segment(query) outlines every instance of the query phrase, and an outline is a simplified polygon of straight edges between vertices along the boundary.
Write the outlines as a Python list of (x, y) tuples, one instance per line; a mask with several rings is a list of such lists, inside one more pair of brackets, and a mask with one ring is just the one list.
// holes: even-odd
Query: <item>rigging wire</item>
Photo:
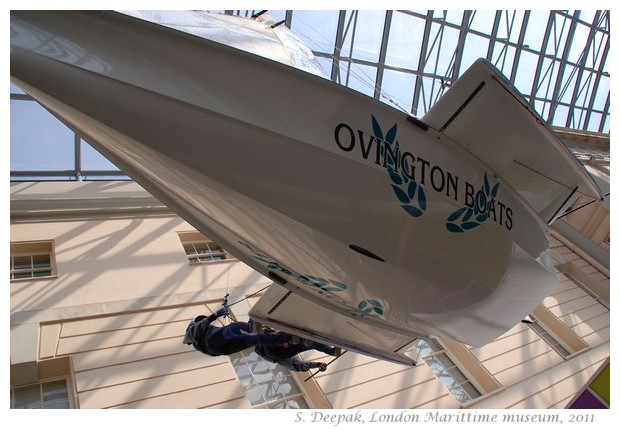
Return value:
[[(230, 304), (227, 304), (225, 305), (229, 308), (236, 304), (245, 300), (248, 298), (249, 298), (260, 293), (271, 286), (273, 284), (270, 284), (253, 293)], [(229, 294), (226, 294), (225, 299), (226, 300), (228, 295)]]
[[(410, 113), (398, 103), (395, 99), (376, 83), (376, 80), (367, 75), (366, 73), (350, 56), (346, 57), (342, 57), (338, 55), (326, 53), (326, 56), (338, 64), (343, 61), (347, 61), (353, 69), (349, 68), (349, 75), (354, 77), (361, 83), (373, 91), (377, 91), (387, 100), (397, 108), (410, 116)], [(314, 33), (318, 38), (323, 40), (327, 45), (333, 48), (333, 52), (340, 51), (340, 50), (336, 45), (317, 30), (297, 15), (294, 15), (294, 19), (302, 23)], [(296, 27), (294, 34), (297, 33), (305, 38), (304, 43), (311, 42), (317, 48), (321, 48), (321, 45), (317, 42), (308, 34)], [(313, 49), (314, 52), (319, 52), (319, 49), (315, 50)]]

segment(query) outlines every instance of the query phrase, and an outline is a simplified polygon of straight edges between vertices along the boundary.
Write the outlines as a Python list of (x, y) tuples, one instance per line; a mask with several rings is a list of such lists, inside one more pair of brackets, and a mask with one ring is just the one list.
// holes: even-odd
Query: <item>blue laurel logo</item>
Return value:
[(294, 278), (304, 284), (315, 287), (324, 292), (341, 292), (347, 290), (347, 286), (343, 283), (331, 279), (327, 279), (307, 274), (300, 274), (284, 266), (280, 265), (280, 263), (273, 261), (263, 256), (253, 255), (254, 258), (264, 263), (267, 269), (277, 271)]
[(306, 274), (299, 276), (299, 280), (312, 285), (323, 291), (328, 292), (341, 292), (347, 289), (347, 286), (344, 284), (335, 280), (322, 278)]
[(451, 232), (460, 233), (477, 227), (489, 219), (488, 212), (490, 203), (492, 204), (498, 193), (499, 183), (495, 184), (492, 189), (490, 184), (486, 173), (485, 172), (483, 188), (476, 194), (472, 207), (466, 206), (457, 210), (447, 218), (446, 228)]
[[(394, 160), (385, 153), (385, 149), (381, 145), (381, 156), (386, 160), (386, 168), (392, 183), (393, 190), (401, 203), (401, 207), (410, 215), (414, 217), (418, 217), (423, 215), (426, 209), (426, 196), (423, 187), (418, 185), (417, 181), (410, 179), (403, 171), (407, 166), (403, 165), (400, 173), (397, 172)], [(371, 115), (372, 121), (373, 132), (376, 137), (386, 142), (394, 148), (394, 153), (399, 153), (400, 149), (398, 141), (396, 140), (397, 124), (394, 124), (385, 135), (374, 115)]]
[(357, 307), (363, 314), (372, 315), (383, 316), (384, 310), (382, 303), (377, 300), (371, 299), (366, 299), (368, 300), (363, 300), (359, 303)]

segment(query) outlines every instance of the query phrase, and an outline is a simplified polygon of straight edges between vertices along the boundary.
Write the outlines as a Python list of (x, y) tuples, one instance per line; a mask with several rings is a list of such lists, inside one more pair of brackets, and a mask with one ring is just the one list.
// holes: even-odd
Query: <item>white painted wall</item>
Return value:
[[(78, 403), (83, 408), (198, 408), (203, 407), (250, 408), (228, 357), (209, 358), (180, 343), (186, 325), (196, 314), (206, 311), (205, 303), (216, 305), (226, 292), (231, 293), (231, 302), (260, 290), (271, 282), (240, 262), (190, 266), (177, 234), (194, 228), (165, 210), (154, 210), (148, 195), (131, 184), (61, 182), (13, 186), (11, 241), (54, 240), (58, 276), (50, 279), (10, 282), (12, 364), (71, 356)], [(468, 408), (563, 408), (609, 355), (610, 330), (609, 312), (558, 272), (559, 286), (543, 304), (589, 345), (586, 350), (566, 361), (522, 323), (486, 346), (469, 350), (502, 387), (464, 406)], [(348, 352), (313, 380), (332, 408), (457, 408), (461, 406), (426, 365), (408, 368)], [(609, 287), (609, 278), (564, 245), (555, 241), (555, 253), (567, 262), (572, 261), (600, 284)], [(234, 310), (241, 318), (248, 314), (249, 306), (244, 301)], [(319, 354), (307, 353), (306, 358), (320, 358)], [(98, 201), (105, 210), (96, 210)], [(116, 212), (114, 202), (122, 206)]]

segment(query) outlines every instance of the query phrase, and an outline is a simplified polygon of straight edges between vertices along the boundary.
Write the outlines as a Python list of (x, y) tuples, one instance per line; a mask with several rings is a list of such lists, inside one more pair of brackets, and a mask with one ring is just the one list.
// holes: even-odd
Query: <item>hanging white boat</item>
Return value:
[[(581, 165), (505, 78), (490, 63), (479, 59), (421, 120), (311, 73), (318, 69), (310, 52), (287, 29), (257, 20), (194, 13), (200, 24), (163, 26), (114, 12), (11, 11), (11, 79), (53, 113), (85, 135), (89, 143), (180, 216), (276, 283), (250, 312), (257, 321), (394, 362), (414, 364), (398, 352), (417, 337), (442, 336), (476, 346), (487, 343), (518, 323), (549, 294), (556, 281), (550, 258), (547, 226), (581, 194), (601, 200), (601, 193)], [(289, 64), (284, 64), (224, 44), (252, 50)]]

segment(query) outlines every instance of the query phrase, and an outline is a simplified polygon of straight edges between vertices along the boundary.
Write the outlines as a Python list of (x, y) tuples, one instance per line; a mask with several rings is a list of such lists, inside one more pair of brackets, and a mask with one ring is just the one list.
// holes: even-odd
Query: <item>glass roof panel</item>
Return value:
[(595, 95), (594, 100), (593, 109), (601, 111), (605, 108), (605, 104), (608, 99), (610, 91), (609, 85), (610, 85), (610, 76), (602, 76), (599, 83), (598, 90)]
[(591, 24), (594, 20), (597, 11), (593, 10), (581, 10), (580, 13), (579, 20), (587, 24)]
[(94, 149), (88, 143), (81, 139), (81, 145), (82, 167), (85, 170), (112, 171), (119, 171), (119, 169), (111, 162)]
[(464, 13), (463, 11), (449, 10), (448, 11), (444, 11), (445, 13), (445, 21), (449, 23), (454, 23), (452, 24), (460, 25), (462, 22)]
[(479, 58), (482, 57), (486, 57), (489, 45), (489, 38), (487, 37), (471, 33), (468, 33), (465, 40), (461, 65), (461, 70), (465, 70)]
[(575, 30), (573, 38), (571, 42), (571, 48), (568, 53), (568, 61), (575, 63), (579, 62), (582, 58), (587, 52), (589, 42), (589, 38), (590, 28), (583, 24), (577, 24)]
[(528, 51), (522, 51), (519, 60), (519, 66), (516, 73), (515, 81), (513, 82), (518, 90), (525, 95), (530, 93), (534, 83), (535, 76), (533, 72), (536, 68), (539, 59), (539, 55)]
[(11, 83), (10, 86), (10, 93), (13, 94), (25, 94), (25, 92), (15, 84)]
[(73, 131), (68, 128), (37, 103), (27, 100), (19, 100), (13, 99), (11, 103), (10, 128), (10, 148), (11, 170), (20, 171), (53, 170), (65, 170), (73, 168), (74, 156), (75, 139)]
[(430, 35), (431, 43), (428, 59), (424, 71), (430, 73), (440, 73), (449, 77), (453, 64), (454, 56), (457, 46), (459, 34), (458, 30), (446, 26), (441, 23), (433, 23), (431, 26), (431, 31)]
[(385, 64), (412, 70), (417, 69), (423, 40), (425, 25), (425, 21), (418, 17), (397, 12), (392, 15), (388, 44), (386, 54)]
[(545, 11), (534, 10), (530, 12), (525, 34), (524, 45), (533, 50), (539, 52), (541, 48), (549, 18), (550, 12)]
[(383, 75), (382, 86), (383, 93), (381, 97), (381, 100), (388, 103), (395, 104), (405, 111), (410, 112), (413, 98), (413, 91), (416, 77), (413, 73), (408, 73), (391, 70), (386, 70)]
[(486, 34), (491, 34), (492, 31), (496, 13), (495, 11), (484, 10), (482, 11), (473, 11), (471, 20), (470, 29), (476, 31)]
[(510, 75), (515, 57), (516, 53), (516, 48), (500, 42), (495, 42), (494, 47), (493, 54), (491, 58), (491, 62), (505, 75)]
[[(353, 42), (352, 57), (358, 59), (376, 62), (379, 60), (385, 16), (386, 11), (371, 11), (357, 11), (353, 31), (348, 32), (345, 41), (345, 46)], [(357, 31), (358, 28), (363, 29), (363, 31)]]
[(374, 95), (376, 78), (376, 67), (358, 64), (352, 64), (350, 68), (347, 68), (347, 76), (348, 86), (362, 93), (372, 97)]
[(333, 54), (338, 26), (339, 11), (334, 10), (324, 11), (300, 10), (293, 13), (291, 24), (291, 29), (307, 46), (316, 51)]
[[(420, 117), (424, 115), (455, 80), (479, 57), (487, 58), (496, 65), (550, 125), (609, 134), (610, 122), (610, 29), (609, 11), (546, 11), (542, 10), (522, 11), (467, 11), (449, 10), (385, 11), (377, 10), (355, 11), (278, 10), (267, 12), (276, 21), (286, 21), (294, 33), (312, 49), (327, 75), (337, 82)], [(36, 103), (15, 85), (11, 84), (11, 180), (39, 178), (89, 178), (118, 177), (118, 169)], [(248, 17), (259, 11), (253, 10), (221, 11)]]
[(498, 27), (497, 38), (505, 39), (512, 43), (518, 43), (521, 30), (523, 23), (525, 12), (523, 11), (502, 11), (500, 21)]

